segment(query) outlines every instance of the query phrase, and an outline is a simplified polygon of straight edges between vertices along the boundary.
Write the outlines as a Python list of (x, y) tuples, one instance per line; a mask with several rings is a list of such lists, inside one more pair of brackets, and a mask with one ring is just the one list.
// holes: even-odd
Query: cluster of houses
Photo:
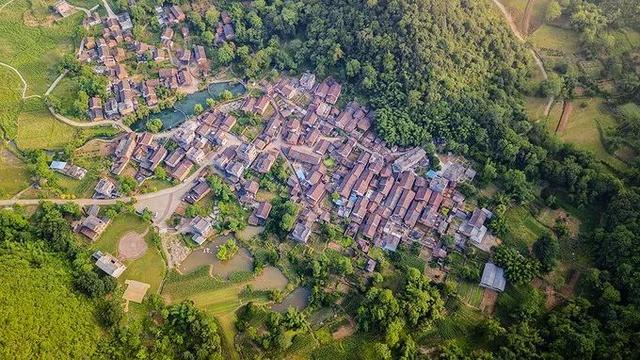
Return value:
[[(442, 235), (453, 235), (457, 246), (464, 247), (468, 241), (480, 244), (487, 233), (486, 222), (493, 214), (485, 208), (466, 211), (463, 194), (456, 190), (457, 183), (473, 180), (476, 171), (460, 162), (447, 162), (439, 172), (427, 171), (429, 163), (426, 152), (421, 149), (399, 149), (387, 146), (371, 129), (373, 113), (353, 101), (341, 110), (336, 107), (341, 91), (341, 85), (330, 78), (317, 84), (313, 74), (304, 74), (299, 80), (284, 79), (275, 84), (266, 84), (266, 94), (259, 98), (247, 98), (240, 110), (261, 115), (270, 114), (262, 132), (254, 141), (226, 147), (214, 160), (214, 167), (230, 182), (235, 184), (240, 200), (254, 209), (249, 222), (255, 226), (264, 222), (272, 207), (268, 204), (255, 201), (255, 193), (259, 190), (257, 182), (243, 179), (243, 175), (248, 168), (260, 174), (268, 172), (279, 155), (283, 154), (295, 171), (288, 182), (291, 200), (303, 205), (290, 237), (294, 240), (305, 244), (315, 229), (314, 224), (319, 221), (330, 221), (332, 213), (348, 221), (346, 235), (356, 238), (361, 250), (367, 254), (372, 245), (394, 252), (402, 242), (419, 242), (432, 250), (433, 256), (441, 258), (448, 254), (439, 240)], [(305, 109), (292, 101), (300, 97), (310, 99)], [(372, 259), (366, 268), (373, 270), (376, 265)]]
[[(93, 97), (89, 101), (88, 118), (93, 121), (108, 119), (115, 119), (133, 114), (141, 103), (152, 109), (159, 104), (158, 89), (161, 86), (171, 90), (179, 90), (187, 93), (194, 92), (198, 77), (207, 75), (210, 65), (204, 46), (196, 45), (189, 49), (176, 48), (173, 41), (174, 31), (173, 26), (185, 22), (185, 15), (177, 5), (158, 8), (162, 24), (166, 24), (161, 35), (161, 47), (135, 40), (132, 31), (133, 25), (129, 14), (125, 12), (115, 17), (98, 18), (97, 24), (101, 23), (104, 27), (100, 37), (89, 36), (83, 39), (78, 57), (80, 62), (93, 64), (96, 73), (105, 75), (109, 78), (108, 89), (108, 98)], [(156, 77), (135, 80), (130, 74), (125, 63), (130, 59), (139, 62), (153, 61), (160, 65)], [(187, 28), (183, 25), (183, 37), (189, 36)]]

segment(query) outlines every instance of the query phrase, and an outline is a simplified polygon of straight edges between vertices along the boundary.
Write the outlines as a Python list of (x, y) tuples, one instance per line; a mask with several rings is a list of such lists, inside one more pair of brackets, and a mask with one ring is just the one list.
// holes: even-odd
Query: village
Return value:
[[(268, 173), (280, 156), (292, 173), (287, 182), (289, 200), (299, 205), (300, 211), (289, 237), (292, 241), (306, 244), (322, 222), (343, 223), (345, 235), (355, 239), (359, 250), (366, 255), (373, 246), (394, 253), (400, 244), (416, 243), (429, 250), (429, 260), (443, 261), (452, 247), (443, 246), (442, 236), (453, 236), (457, 250), (472, 245), (487, 252), (496, 240), (487, 230), (486, 224), (493, 212), (485, 208), (469, 208), (465, 203), (465, 196), (455, 188), (459, 183), (472, 181), (477, 173), (460, 158), (445, 162), (439, 171), (431, 170), (426, 152), (421, 148), (401, 149), (387, 146), (373, 131), (371, 113), (364, 107), (354, 102), (348, 103), (343, 110), (337, 107), (342, 86), (331, 78), (317, 83), (314, 74), (306, 73), (300, 79), (284, 78), (275, 83), (262, 82), (263, 95), (257, 98), (249, 96), (232, 101), (237, 105), (211, 109), (189, 120), (170, 132), (171, 138), (146, 132), (124, 134), (115, 142), (111, 174), (116, 177), (127, 167), (135, 168), (135, 180), (141, 183), (155, 175), (157, 167), (163, 167), (175, 183), (181, 183), (198, 168), (225, 180), (236, 193), (242, 205), (251, 210), (248, 225), (261, 226), (268, 219), (272, 206), (268, 201), (258, 201), (259, 177)], [(185, 221), (177, 230), (188, 234), (196, 245), (201, 245), (214, 233), (216, 213), (206, 217), (200, 216)], [(260, 133), (252, 141), (232, 130), (239, 124), (236, 116), (254, 115), (263, 119)], [(200, 174), (183, 200), (189, 204), (195, 204), (211, 192), (204, 173)], [(505, 287), (504, 275), (500, 269), (488, 262), (482, 286), (500, 291)], [(94, 198), (105, 199), (118, 197), (116, 181), (104, 176), (95, 188)], [(81, 233), (98, 234), (106, 226), (105, 222), (91, 215), (80, 225)], [(370, 273), (376, 269), (376, 261), (370, 258), (364, 270)], [(248, 174), (258, 174), (256, 179)]]
[[(274, 206), (267, 200), (259, 201), (260, 181), (280, 158), (291, 174), (286, 183), (288, 200), (298, 205), (297, 217), (289, 235), (291, 241), (306, 245), (319, 231), (321, 223), (339, 224), (346, 236), (355, 240), (359, 252), (366, 260), (362, 271), (367, 275), (376, 271), (377, 261), (367, 256), (373, 247), (396, 253), (401, 244), (414, 244), (425, 251), (426, 260), (443, 268), (449, 252), (473, 246), (487, 253), (497, 242), (486, 226), (493, 215), (490, 210), (467, 204), (457, 184), (474, 181), (477, 172), (461, 158), (447, 157), (434, 169), (424, 149), (389, 147), (373, 130), (373, 112), (355, 102), (341, 101), (342, 85), (330, 77), (320, 82), (313, 73), (305, 73), (299, 78), (281, 77), (274, 82), (265, 80), (253, 85), (256, 93), (231, 99), (185, 119), (179, 126), (160, 133), (128, 131), (110, 143), (108, 151), (112, 159), (109, 176), (100, 177), (92, 197), (97, 200), (119, 199), (126, 195), (119, 191), (118, 180), (125, 174), (132, 177), (138, 186), (162, 174), (174, 184), (186, 183), (191, 188), (182, 198), (182, 207), (199, 202), (212, 191), (206, 175), (218, 176), (231, 186), (243, 207), (249, 210), (248, 226), (264, 227)], [(177, 31), (185, 40), (189, 35), (184, 13), (177, 5), (156, 8), (157, 20), (162, 29), (160, 47), (134, 40), (131, 18), (127, 12), (102, 18), (95, 12), (85, 18), (84, 27), (102, 26), (100, 36), (86, 36), (76, 57), (80, 62), (93, 65), (94, 73), (108, 77), (108, 100), (90, 97), (87, 116), (90, 121), (110, 120), (124, 122), (143, 106), (154, 111), (160, 110), (160, 102), (179, 93), (189, 95), (208, 85), (211, 66), (203, 46), (195, 45), (191, 49), (179, 47), (174, 41)], [(168, 225), (170, 214), (153, 213), (154, 223), (163, 231), (172, 231), (186, 235), (195, 246), (202, 246), (213, 236), (221, 215), (215, 206), (208, 216), (183, 217), (178, 224)], [(100, 215), (100, 208), (94, 204), (86, 211), (87, 216), (74, 226), (76, 231), (95, 242), (111, 221)], [(504, 270), (489, 262), (484, 265), (480, 286), (500, 293), (506, 286)], [(98, 268), (117, 278), (127, 267), (115, 257), (101, 252), (94, 255)], [(223, 11), (216, 32), (215, 44), (234, 40), (233, 20)], [(55, 160), (49, 168), (72, 178), (82, 179), (88, 171), (70, 163)], [(125, 64), (132, 60), (138, 63), (152, 61), (159, 66), (151, 76), (129, 73)], [(238, 117), (259, 119), (258, 123), (250, 126), (253, 136), (246, 135), (247, 126), (239, 124)], [(168, 249), (180, 254), (169, 263), (180, 263), (189, 251)], [(67, 3), (63, 0), (55, 6), (63, 18)], [(444, 244), (445, 237), (454, 243)]]

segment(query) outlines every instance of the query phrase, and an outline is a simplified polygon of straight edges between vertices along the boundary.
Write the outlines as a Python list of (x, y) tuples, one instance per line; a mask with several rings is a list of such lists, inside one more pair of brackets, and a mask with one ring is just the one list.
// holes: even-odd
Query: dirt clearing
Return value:
[(573, 109), (573, 105), (572, 102), (568, 101), (564, 101), (563, 109), (561, 117), (555, 132), (557, 134), (564, 131), (569, 121), (570, 116)]
[(144, 236), (147, 234), (140, 234), (132, 231), (125, 234), (120, 240), (118, 246), (118, 253), (120, 258), (124, 260), (130, 260), (139, 258), (143, 256), (147, 250), (147, 245)]

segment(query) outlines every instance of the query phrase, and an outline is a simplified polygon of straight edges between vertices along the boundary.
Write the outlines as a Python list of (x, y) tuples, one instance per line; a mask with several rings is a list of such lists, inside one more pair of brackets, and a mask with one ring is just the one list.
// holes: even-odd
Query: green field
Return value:
[(607, 152), (603, 145), (599, 127), (603, 129), (612, 128), (616, 126), (616, 121), (613, 117), (603, 106), (603, 100), (598, 98), (579, 100), (574, 102), (573, 110), (565, 130), (557, 135), (564, 141), (575, 144), (579, 148), (593, 153), (597, 159), (619, 170), (625, 170), (626, 164)]
[(122, 236), (131, 231), (141, 234), (145, 232), (149, 225), (138, 216), (130, 213), (126, 213), (117, 216), (114, 218), (100, 237), (91, 247), (96, 250), (104, 251), (110, 253), (115, 256), (117, 253), (118, 243)]
[(77, 81), (69, 76), (65, 76), (58, 84), (55, 88), (51, 93), (51, 96), (59, 99), (60, 103), (59, 107), (56, 111), (65, 116), (73, 119), (77, 121), (82, 121), (86, 119), (80, 119), (74, 116), (74, 103), (76, 99), (79, 89), (79, 85)]
[(128, 279), (134, 280), (146, 283), (151, 285), (147, 294), (158, 293), (161, 283), (165, 276), (166, 268), (166, 264), (159, 248), (151, 242), (152, 234), (150, 231), (145, 237), (145, 240), (148, 246), (146, 253), (141, 257), (134, 260), (126, 261), (127, 269), (121, 276), (119, 279), (121, 283)]
[(4, 199), (12, 197), (13, 195), (26, 188), (29, 184), (29, 173), (24, 163), (7, 149), (0, 144), (0, 199)]
[(13, 66), (22, 74), (28, 85), (27, 95), (38, 94), (43, 94), (50, 84), (58, 76), (55, 66), (64, 55), (74, 51), (74, 41), (75, 29), (82, 23), (83, 13), (77, 13), (70, 17), (58, 22), (54, 22), (49, 17), (50, 12), (48, 6), (53, 5), (55, 0), (39, 1), (16, 0), (3, 9), (0, 15), (0, 47), (1, 61)]
[(567, 55), (571, 55), (578, 51), (580, 44), (578, 35), (576, 32), (558, 27), (549, 25), (543, 25), (538, 29), (529, 37), (529, 41), (538, 49), (544, 52), (549, 50)]
[(519, 247), (521, 250), (525, 250), (535, 242), (548, 229), (533, 216), (529, 210), (521, 206), (509, 208), (505, 214), (507, 234), (503, 239), (505, 243)]

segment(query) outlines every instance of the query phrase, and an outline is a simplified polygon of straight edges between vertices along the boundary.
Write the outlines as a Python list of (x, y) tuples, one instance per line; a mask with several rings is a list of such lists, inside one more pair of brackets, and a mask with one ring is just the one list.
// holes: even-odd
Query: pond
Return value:
[(238, 272), (249, 272), (253, 270), (253, 259), (249, 251), (244, 248), (239, 248), (238, 253), (230, 260), (222, 262), (216, 257), (217, 248), (231, 238), (231, 236), (219, 236), (205, 247), (194, 251), (178, 266), (178, 270), (184, 274), (190, 273), (203, 266), (211, 265), (211, 274), (226, 280), (231, 273)]
[(206, 109), (206, 98), (212, 98), (217, 99), (224, 90), (230, 90), (234, 96), (242, 95), (246, 90), (244, 86), (240, 83), (230, 82), (210, 83), (207, 88), (203, 90), (187, 95), (182, 99), (175, 103), (174, 108), (166, 109), (151, 115), (134, 123), (131, 127), (134, 131), (140, 132), (145, 130), (145, 124), (151, 118), (159, 118), (163, 123), (163, 131), (177, 127), (184, 122), (190, 117), (194, 115), (194, 106), (201, 103)]
[(304, 287), (298, 287), (292, 292), (284, 298), (282, 302), (277, 304), (274, 304), (271, 309), (277, 312), (284, 312), (290, 307), (300, 310), (304, 309), (308, 304), (311, 293), (311, 289)]
[(256, 290), (265, 290), (278, 289), (282, 290), (287, 286), (288, 280), (284, 275), (278, 268), (271, 266), (266, 266), (260, 274), (254, 278), (251, 282), (252, 287)]

